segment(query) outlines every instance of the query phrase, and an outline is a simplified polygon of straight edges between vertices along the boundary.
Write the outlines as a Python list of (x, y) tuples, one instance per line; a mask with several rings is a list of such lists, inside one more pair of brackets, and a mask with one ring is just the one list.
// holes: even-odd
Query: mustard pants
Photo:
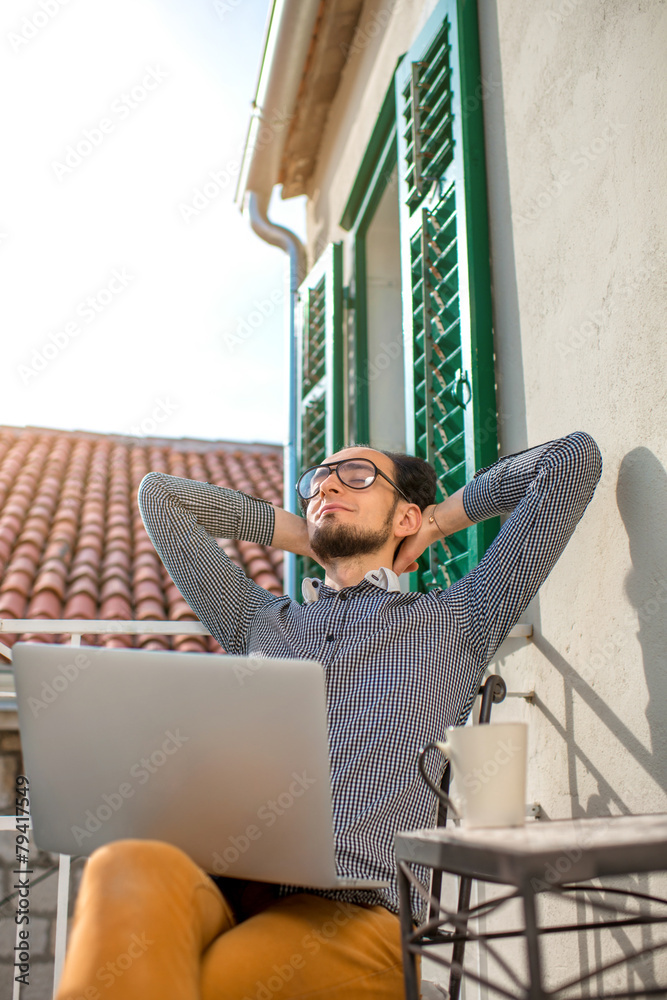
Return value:
[(56, 1000), (283, 1000), (306, 997), (321, 1000), (403, 1000), (404, 991), (398, 916), (381, 906), (365, 907), (303, 893), (277, 898), (275, 886), (238, 880), (221, 880), (221, 888), (180, 849), (162, 842), (127, 839), (102, 847), (92, 854), (86, 866), (79, 891), (64, 969)]

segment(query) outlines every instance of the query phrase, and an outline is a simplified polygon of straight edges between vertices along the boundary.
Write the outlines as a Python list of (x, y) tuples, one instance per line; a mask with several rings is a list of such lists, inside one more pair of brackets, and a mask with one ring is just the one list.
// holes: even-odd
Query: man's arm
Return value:
[(306, 518), (288, 512), (281, 508), (274, 507), (275, 525), (271, 546), (313, 559), (315, 558), (310, 548)]
[(168, 571), (184, 597), (200, 619), (228, 653), (243, 654), (247, 649), (247, 638), (252, 620), (263, 605), (279, 599), (250, 580), (243, 571), (230, 560), (218, 544), (217, 538), (248, 540), (264, 545), (271, 545), (274, 533), (275, 512), (271, 504), (229, 489), (159, 473), (149, 473), (141, 482), (138, 495), (139, 508), (148, 534)]
[[(597, 444), (588, 434), (578, 432), (521, 453), (503, 458), (487, 469), (481, 470), (469, 484), (436, 508), (435, 517), (443, 530), (436, 533), (438, 538), (472, 524), (501, 514), (512, 513), (476, 568), (444, 592), (472, 644), (477, 647), (486, 659), (490, 658), (523, 612), (557, 561), (589, 503), (601, 474), (602, 461)], [(424, 519), (425, 538), (432, 534), (435, 524), (428, 521), (429, 508)]]

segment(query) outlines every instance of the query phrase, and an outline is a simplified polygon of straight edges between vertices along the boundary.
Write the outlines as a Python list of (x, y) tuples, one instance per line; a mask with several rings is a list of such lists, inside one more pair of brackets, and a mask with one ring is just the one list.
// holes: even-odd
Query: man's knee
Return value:
[(155, 873), (168, 872), (173, 879), (182, 870), (189, 872), (195, 867), (191, 859), (180, 849), (168, 843), (156, 840), (124, 839), (112, 842), (97, 849), (91, 854), (86, 867), (88, 879), (107, 880), (129, 879), (135, 884), (143, 878), (150, 877)]

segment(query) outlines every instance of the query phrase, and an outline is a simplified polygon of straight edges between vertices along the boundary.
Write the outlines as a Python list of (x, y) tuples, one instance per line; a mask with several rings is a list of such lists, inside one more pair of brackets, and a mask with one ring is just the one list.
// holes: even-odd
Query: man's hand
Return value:
[(413, 572), (418, 568), (417, 559), (429, 546), (438, 540), (474, 524), (466, 515), (462, 501), (463, 488), (439, 504), (428, 506), (422, 513), (421, 523), (415, 534), (407, 535), (399, 548), (393, 567), (394, 572), (398, 575), (405, 572)]

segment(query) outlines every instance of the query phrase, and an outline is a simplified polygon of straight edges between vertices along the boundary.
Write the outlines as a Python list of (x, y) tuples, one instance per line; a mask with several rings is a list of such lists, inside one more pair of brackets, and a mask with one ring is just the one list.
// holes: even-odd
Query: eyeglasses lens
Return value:
[(338, 465), (338, 474), (344, 484), (355, 489), (362, 489), (366, 488), (372, 484), (375, 478), (375, 468), (369, 461), (363, 460), (349, 460)]
[[(353, 489), (365, 489), (374, 482), (376, 475), (375, 469), (371, 461), (361, 460), (348, 460), (338, 464), (337, 469), (338, 476), (343, 483)], [(300, 493), (306, 500), (314, 497), (319, 491), (323, 483), (331, 474), (332, 470), (327, 466), (319, 466), (304, 476), (300, 484)]]

